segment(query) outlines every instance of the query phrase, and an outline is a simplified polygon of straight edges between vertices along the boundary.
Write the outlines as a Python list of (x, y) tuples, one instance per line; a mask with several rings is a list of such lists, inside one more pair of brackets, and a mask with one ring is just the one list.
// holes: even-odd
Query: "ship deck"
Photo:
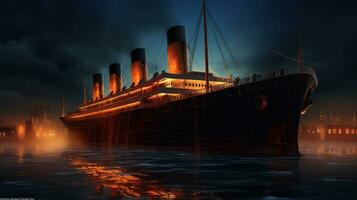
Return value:
[[(206, 93), (204, 78), (204, 73), (197, 72), (193, 72), (185, 74), (171, 74), (164, 72), (159, 75), (155, 76), (148, 81), (122, 91), (119, 94), (111, 95), (95, 101), (87, 102), (80, 106), (78, 111), (68, 114), (65, 118), (72, 120), (78, 120), (82, 118), (92, 117), (98, 115), (111, 113), (124, 112), (136, 109), (158, 106), (169, 102), (176, 101), (204, 94)], [(317, 87), (318, 81), (316, 74), (311, 68), (305, 68), (303, 72), (296, 68), (290, 69), (280, 69), (261, 75), (252, 74), (252, 76), (241, 79), (233, 80), (229, 78), (224, 78), (216, 77), (210, 74), (210, 92), (213, 92), (222, 90), (236, 86), (241, 86), (253, 83), (286, 76), (290, 76), (296, 74), (308, 74), (312, 76), (315, 82), (315, 84), (312, 89), (313, 90)]]

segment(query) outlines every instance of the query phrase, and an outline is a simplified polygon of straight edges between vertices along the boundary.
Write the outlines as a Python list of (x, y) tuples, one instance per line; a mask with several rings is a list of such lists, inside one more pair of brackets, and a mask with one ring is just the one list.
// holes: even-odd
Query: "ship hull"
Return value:
[(261, 81), (253, 82), (169, 103), (155, 107), (139, 109), (111, 115), (79, 120), (73, 120), (65, 118), (60, 118), (71, 135), (87, 142), (115, 144), (129, 146), (138, 146), (159, 148), (182, 149), (197, 151), (208, 151), (231, 152), (242, 154), (281, 155), (299, 155), (298, 142), (298, 128), (301, 112), (315, 85), (315, 79), (308, 73), (299, 73)]

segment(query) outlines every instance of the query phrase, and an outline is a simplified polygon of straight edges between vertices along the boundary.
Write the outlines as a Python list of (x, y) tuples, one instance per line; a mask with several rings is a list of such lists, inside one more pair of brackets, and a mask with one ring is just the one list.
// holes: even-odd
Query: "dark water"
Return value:
[(102, 147), (76, 147), (56, 141), (37, 144), (8, 144), (0, 143), (0, 198), (18, 197), (40, 199), (357, 199), (357, 145), (349, 144), (304, 144), (300, 146), (303, 156), (299, 158), (289, 157), (245, 157), (230, 155), (207, 155), (201, 154), (199, 158), (192, 154), (185, 152), (126, 149)]

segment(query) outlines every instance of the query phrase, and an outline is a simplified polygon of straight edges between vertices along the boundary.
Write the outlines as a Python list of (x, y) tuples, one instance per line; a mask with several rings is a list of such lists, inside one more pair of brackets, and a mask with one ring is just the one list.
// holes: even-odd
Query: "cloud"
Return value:
[[(168, 11), (170, 6), (167, 1), (157, 0), (153, 3), (145, 0), (124, 0), (118, 1), (114, 0), (102, 1), (89, 0), (77, 1), (66, 0), (32, 1), (21, 0), (17, 1), (0, 1), (0, 70), (0, 87), (1, 97), (5, 95), (4, 91), (13, 92), (21, 96), (16, 96), (16, 104), (29, 104), (26, 98), (31, 98), (35, 102), (44, 103), (53, 108), (58, 109), (58, 100), (62, 95), (66, 95), (70, 105), (73, 109), (81, 100), (81, 87), (83, 78), (89, 79), (91, 74), (107, 67), (110, 63), (120, 61), (121, 55), (129, 54), (130, 50), (140, 45), (140, 37), (166, 29), (168, 24), (172, 24), (173, 18)], [(12, 98), (3, 98), (1, 107), (13, 103)], [(5, 111), (2, 107), (0, 113), (6, 115)]]
[(357, 45), (357, 27), (354, 25), (357, 20), (357, 16), (355, 11), (357, 3), (353, 1), (343, 2), (333, 0), (321, 1), (291, 1), (274, 0), (270, 1), (247, 1), (239, 2), (240, 6), (235, 7), (236, 11), (229, 22), (234, 34), (237, 39), (232, 43), (235, 49), (239, 49), (236, 53), (241, 63), (241, 68), (245, 69), (248, 75), (258, 71), (262, 72), (281, 67), (297, 67), (297, 64), (279, 56), (272, 54), (264, 48), (270, 48), (277, 51), (297, 59), (299, 24), (299, 8), (301, 5), (302, 26), (300, 26), (303, 34), (303, 39), (302, 41), (305, 65), (311, 66), (316, 70), (319, 80), (319, 86), (315, 94), (315, 99), (323, 104), (326, 102), (326, 106), (338, 106), (331, 104), (331, 99), (340, 99), (341, 103), (345, 100), (349, 105), (353, 105), (356, 110), (356, 104), (351, 102), (351, 98), (357, 100), (357, 92), (356, 88), (357, 82), (357, 61), (355, 58), (355, 48)]

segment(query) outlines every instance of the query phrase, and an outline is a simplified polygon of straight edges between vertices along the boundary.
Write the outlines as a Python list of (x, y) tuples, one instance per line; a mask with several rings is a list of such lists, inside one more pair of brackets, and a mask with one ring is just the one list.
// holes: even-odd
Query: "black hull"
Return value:
[[(210, 151), (234, 152), (242, 154), (287, 155), (299, 155), (298, 142), (298, 128), (301, 110), (308, 99), (315, 85), (314, 77), (307, 73), (299, 73), (262, 81), (254, 82), (182, 100), (151, 108), (140, 109), (122, 113), (77, 121), (60, 118), (70, 133), (76, 137), (88, 142), (95, 142), (133, 146), (142, 146), (160, 148), (172, 148), (193, 150)], [(268, 105), (265, 109), (258, 106), (259, 99), (267, 99)]]

